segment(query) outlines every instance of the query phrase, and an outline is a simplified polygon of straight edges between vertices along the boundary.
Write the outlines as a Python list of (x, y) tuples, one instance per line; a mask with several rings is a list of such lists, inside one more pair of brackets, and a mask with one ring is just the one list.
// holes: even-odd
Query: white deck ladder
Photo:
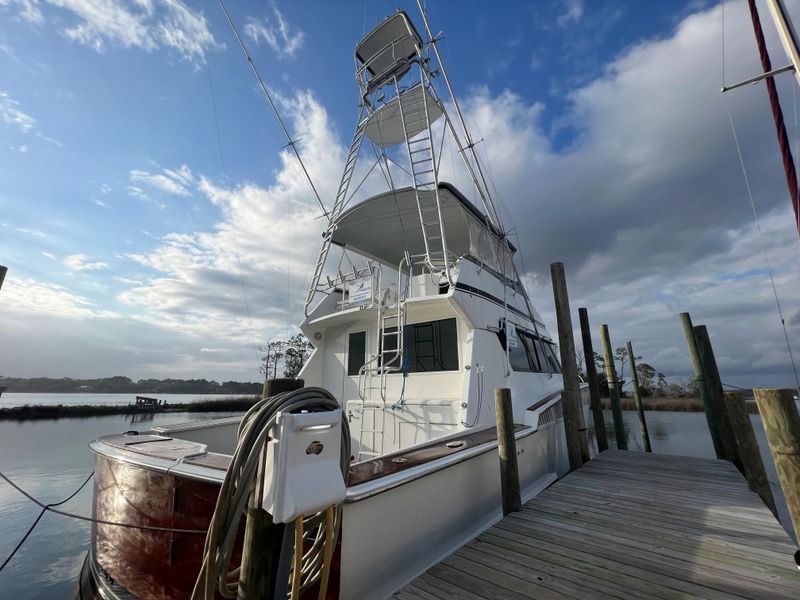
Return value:
[[(359, 434), (359, 445), (358, 460), (383, 454), (385, 449), (384, 445), (387, 402), (387, 375), (402, 371), (404, 358), (403, 346), (405, 319), (405, 304), (406, 295), (401, 288), (403, 261), (399, 267), (396, 305), (391, 307), (386, 304), (386, 293), (379, 298), (376, 341), (377, 351), (360, 370), (358, 390), (362, 402), (361, 409), (361, 428)], [(369, 443), (370, 450), (364, 450), (365, 442)]]
[(334, 204), (329, 214), (329, 219), (327, 227), (323, 234), (323, 239), (316, 265), (305, 303), (305, 317), (309, 315), (311, 305), (317, 292), (327, 288), (319, 283), (321, 279), (330, 248), (333, 234), (336, 228), (337, 220), (341, 213), (345, 204), (350, 182), (353, 174), (364, 135), (367, 119), (361, 120), (361, 115), (359, 124), (354, 134), (345, 164), (340, 184), (336, 196)]
[[(418, 208), (426, 255), (425, 264), (434, 272), (444, 273), (448, 281), (452, 284), (445, 232), (441, 211), (438, 184), (438, 170), (430, 125), (429, 98), (427, 90), (428, 78), (424, 67), (420, 66), (421, 80), (419, 97), (403, 98), (406, 93), (413, 92), (414, 88), (401, 94), (396, 78), (395, 83), (400, 115), (411, 169), (412, 182)], [(422, 131), (413, 139), (409, 139), (410, 132), (418, 130), (423, 125)]]

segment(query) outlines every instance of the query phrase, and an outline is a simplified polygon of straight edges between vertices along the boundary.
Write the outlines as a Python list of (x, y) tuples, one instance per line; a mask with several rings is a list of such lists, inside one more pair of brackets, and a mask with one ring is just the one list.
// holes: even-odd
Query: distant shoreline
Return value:
[(220, 382), (204, 379), (140, 379), (135, 381), (128, 377), (122, 376), (83, 379), (42, 377), (27, 378), (0, 376), (0, 388), (6, 387), (5, 393), (33, 393), (56, 394), (66, 393), (87, 394), (148, 394), (152, 395), (163, 394), (190, 394), (247, 395), (260, 393), (264, 382), (248, 382), (228, 381)]
[[(704, 412), (704, 407), (701, 399), (697, 397), (646, 397), (641, 399), (645, 411), (694, 412)], [(622, 411), (631, 411), (636, 410), (634, 399), (630, 397), (620, 398)], [(755, 402), (745, 402), (745, 406), (750, 414), (758, 414), (757, 406)], [(601, 398), (603, 409), (610, 409), (610, 398)]]
[(176, 412), (215, 412), (246, 411), (256, 403), (261, 396), (255, 395), (248, 395), (234, 398), (224, 398), (213, 400), (205, 400), (186, 403), (164, 404), (159, 406), (146, 409), (130, 405), (28, 405), (6, 408), (0, 408), (0, 421), (5, 420), (24, 421), (35, 420), (90, 417), (95, 416), (165, 413)]

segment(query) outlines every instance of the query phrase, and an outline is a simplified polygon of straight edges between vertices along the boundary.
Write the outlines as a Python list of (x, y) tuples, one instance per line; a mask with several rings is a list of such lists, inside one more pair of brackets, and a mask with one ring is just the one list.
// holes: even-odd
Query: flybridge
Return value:
[[(479, 245), (492, 245), (493, 267), (501, 272), (516, 275), (510, 255), (513, 249), (506, 240), (469, 132), (450, 84), (424, 11), (420, 6), (428, 40), (424, 40), (405, 12), (399, 11), (382, 21), (355, 48), (356, 79), (361, 91), (360, 113), (332, 208), (328, 213), (328, 220), (305, 305), (306, 317), (311, 313), (317, 293), (327, 294), (365, 276), (369, 270), (354, 267), (351, 272), (338, 271), (335, 277), (324, 276), (331, 245), (360, 250), (364, 256), (381, 262), (401, 271), (426, 271), (441, 284), (454, 284), (453, 270), (461, 255), (483, 256), (488, 253)], [(481, 210), (477, 208), (452, 186), (440, 182), (440, 166), (446, 137), (452, 141), (473, 184)], [(389, 190), (346, 210), (364, 181), (378, 167)], [(354, 192), (349, 188), (363, 150), (372, 164)], [(457, 119), (453, 121), (433, 81), (441, 76)]]

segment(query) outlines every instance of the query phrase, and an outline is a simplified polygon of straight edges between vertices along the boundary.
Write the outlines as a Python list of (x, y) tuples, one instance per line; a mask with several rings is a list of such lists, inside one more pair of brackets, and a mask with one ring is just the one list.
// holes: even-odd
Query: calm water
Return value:
[[(150, 415), (153, 420), (132, 424), (130, 417), (114, 415), (94, 418), (23, 422), (0, 421), (0, 470), (36, 497), (46, 502), (59, 501), (73, 492), (93, 469), (93, 461), (87, 443), (101, 435), (133, 429), (143, 430), (155, 425), (224, 416), (219, 413), (175, 413)], [(0, 575), (0, 598), (47, 600), (66, 598), (71, 591), (88, 548), (89, 528), (87, 523), (47, 513), (19, 552)], [(714, 458), (714, 454), (703, 413), (646, 412), (653, 452)], [(36, 517), (39, 509), (0, 480), (0, 563), (4, 560)], [(777, 502), (785, 509), (774, 468), (758, 417), (753, 416), (755, 429)], [(63, 509), (86, 515), (91, 513), (92, 482)], [(630, 450), (641, 449), (636, 413), (626, 411), (624, 415)], [(610, 426), (610, 412), (605, 419)]]
[[(28, 405), (125, 405), (133, 402), (137, 393), (114, 394), (46, 393), (11, 393), (5, 392), (0, 397), (0, 408), (13, 407)], [(231, 395), (209, 394), (143, 394), (147, 396), (154, 397), (172, 404), (186, 403), (196, 401), (240, 397), (241, 394)]]

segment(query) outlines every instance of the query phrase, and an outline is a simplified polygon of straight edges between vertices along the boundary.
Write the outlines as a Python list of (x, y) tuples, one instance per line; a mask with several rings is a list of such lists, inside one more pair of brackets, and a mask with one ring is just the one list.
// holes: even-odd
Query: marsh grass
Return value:
[[(701, 399), (696, 397), (646, 397), (642, 399), (644, 409), (650, 411), (694, 412), (704, 412), (703, 404)], [(637, 410), (633, 398), (627, 397), (620, 399), (622, 410)], [(758, 414), (757, 404), (753, 401), (749, 401), (745, 403), (749, 413)], [(602, 405), (604, 409), (611, 409), (609, 398), (602, 398)]]

